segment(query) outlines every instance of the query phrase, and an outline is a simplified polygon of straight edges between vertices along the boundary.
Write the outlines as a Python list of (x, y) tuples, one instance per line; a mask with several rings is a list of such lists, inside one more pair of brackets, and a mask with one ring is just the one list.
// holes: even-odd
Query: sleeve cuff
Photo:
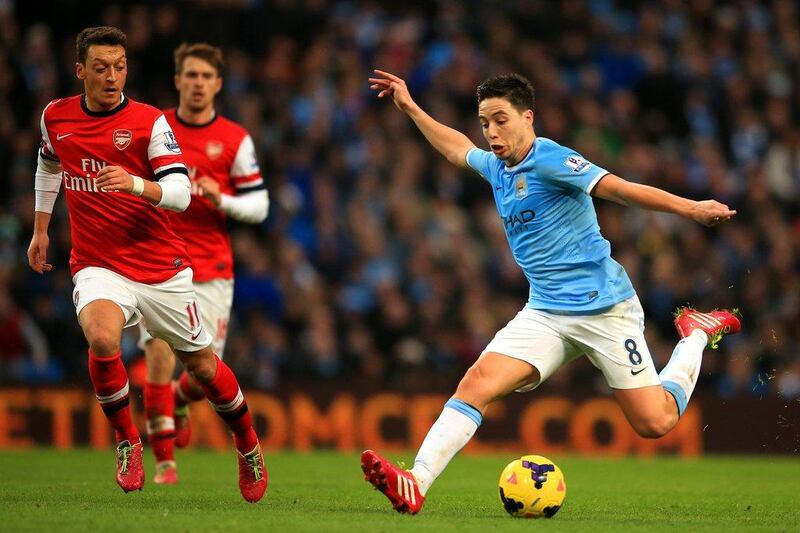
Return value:
[(219, 209), (227, 213), (230, 211), (233, 201), (232, 203), (233, 196), (223, 193), (220, 196), (220, 204)]
[(469, 157), (472, 152), (479, 149), (476, 147), (472, 147), (474, 148), (470, 148), (466, 154), (465, 159), (466, 165), (474, 169), (470, 163)]
[(592, 191), (597, 184), (601, 178), (610, 173), (606, 169), (598, 168), (597, 174), (591, 179), (586, 188), (585, 191), (587, 194), (591, 195)]

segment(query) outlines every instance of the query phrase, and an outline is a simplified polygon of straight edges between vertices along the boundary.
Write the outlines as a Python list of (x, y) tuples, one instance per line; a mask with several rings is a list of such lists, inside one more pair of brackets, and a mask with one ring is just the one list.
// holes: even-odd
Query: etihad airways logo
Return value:
[(528, 209), (500, 218), (502, 218), (507, 234), (511, 235), (520, 233), (529, 230), (528, 224), (534, 220), (535, 216), (535, 211)]

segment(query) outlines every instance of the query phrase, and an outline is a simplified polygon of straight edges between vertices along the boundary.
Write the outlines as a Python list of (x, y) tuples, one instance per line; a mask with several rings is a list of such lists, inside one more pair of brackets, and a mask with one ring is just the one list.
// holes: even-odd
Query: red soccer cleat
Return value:
[(373, 450), (367, 450), (362, 453), (361, 460), (361, 466), (366, 480), (387, 497), (395, 510), (401, 513), (416, 514), (420, 511), (425, 500), (419, 489), (416, 479), (410, 472), (399, 469)]
[(189, 416), (189, 409), (188, 404), (180, 407), (176, 406), (174, 412), (175, 434), (175, 438), (174, 445), (179, 448), (184, 448), (189, 444), (191, 436), (191, 428)]
[(142, 452), (142, 442), (131, 445), (127, 439), (119, 443), (117, 449), (117, 457), (116, 480), (118, 484), (126, 493), (132, 491), (142, 489), (144, 482), (144, 476)]
[(718, 346), (718, 344), (724, 335), (738, 333), (741, 328), (741, 322), (737, 316), (738, 310), (717, 310), (707, 313), (703, 313), (688, 307), (683, 307), (676, 310), (674, 323), (681, 338), (686, 338), (694, 331), (699, 329), (705, 332), (709, 336), (708, 346), (715, 350)]
[(155, 484), (172, 485), (177, 484), (179, 480), (178, 479), (177, 470), (175, 461), (164, 461), (156, 464), (156, 472), (153, 480)]
[(263, 456), (259, 444), (252, 451), (244, 455), (237, 451), (239, 470), (239, 483), (240, 491), (244, 499), (249, 502), (254, 503), (260, 500), (266, 492), (268, 481), (268, 474), (264, 464)]

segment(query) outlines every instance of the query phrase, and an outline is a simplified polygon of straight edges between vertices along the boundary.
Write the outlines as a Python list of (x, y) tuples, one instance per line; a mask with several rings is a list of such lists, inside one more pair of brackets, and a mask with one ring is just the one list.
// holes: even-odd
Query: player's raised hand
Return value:
[(691, 212), (691, 218), (696, 221), (707, 226), (714, 226), (731, 218), (736, 215), (736, 211), (731, 209), (726, 205), (714, 200), (697, 201)]
[(46, 233), (34, 233), (30, 244), (27, 253), (29, 265), (33, 270), (40, 274), (51, 271), (53, 270), (53, 266), (46, 262), (47, 252), (49, 245), (49, 238)]
[(104, 192), (117, 192), (115, 191), (131, 192), (133, 188), (133, 178), (128, 172), (121, 167), (117, 166), (106, 166), (97, 173), (96, 180), (97, 186)]
[(411, 97), (404, 80), (390, 73), (375, 69), (376, 76), (368, 79), (371, 89), (378, 91), (378, 98), (382, 98), (386, 96), (391, 96), (395, 105), (402, 111), (406, 112), (416, 104)]
[(216, 207), (219, 207), (221, 203), (221, 193), (219, 183), (211, 177), (206, 176), (202, 176), (192, 183), (196, 184), (199, 190), (199, 195), (209, 199)]

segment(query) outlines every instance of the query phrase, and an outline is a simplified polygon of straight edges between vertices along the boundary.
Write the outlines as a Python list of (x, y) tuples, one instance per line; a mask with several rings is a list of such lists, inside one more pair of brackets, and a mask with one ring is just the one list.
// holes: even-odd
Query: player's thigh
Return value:
[(573, 317), (567, 331), (571, 340), (582, 347), (592, 364), (601, 370), (609, 386), (613, 389), (626, 390), (660, 385), (660, 381), (644, 336), (644, 315), (638, 298), (635, 296), (616, 305), (602, 314)]
[(187, 268), (165, 282), (156, 284), (138, 284), (137, 300), (148, 332), (154, 337), (166, 341), (174, 350), (184, 352), (197, 352), (211, 345), (211, 337), (202, 321), (200, 309), (192, 283), (192, 270)]
[[(536, 370), (535, 374), (529, 374), (527, 382), (517, 384), (506, 392), (516, 391), (521, 392), (532, 390), (548, 378), (563, 365), (581, 355), (581, 351), (561, 334), (559, 319), (560, 318), (524, 307), (505, 327), (498, 331), (482, 353), (481, 358), (486, 354), (494, 353), (524, 362)], [(503, 385), (510, 386), (510, 380), (506, 380)]]
[(223, 357), (233, 299), (233, 279), (217, 279), (206, 282), (201, 282), (194, 285), (201, 318), (204, 324), (212, 338), (212, 346), (216, 354), (221, 358)]
[(99, 335), (114, 335), (118, 342), (123, 328), (136, 324), (141, 316), (137, 308), (137, 301), (134, 293), (131, 289), (129, 280), (107, 269), (96, 267), (87, 267), (78, 272), (74, 277), (73, 301), (78, 319), (86, 337), (90, 342)]
[(536, 367), (525, 361), (504, 354), (493, 352), (483, 352), (479, 358), (467, 372), (456, 390), (455, 397), (466, 402), (482, 411), (488, 404), (497, 399), (505, 396), (518, 389), (540, 381), (540, 375)]
[(103, 350), (97, 355), (111, 355), (104, 352), (114, 352), (119, 349), (120, 341), (125, 321), (125, 315), (117, 304), (111, 300), (97, 299), (83, 307), (79, 316), (79, 323), (90, 346), (94, 351)]

